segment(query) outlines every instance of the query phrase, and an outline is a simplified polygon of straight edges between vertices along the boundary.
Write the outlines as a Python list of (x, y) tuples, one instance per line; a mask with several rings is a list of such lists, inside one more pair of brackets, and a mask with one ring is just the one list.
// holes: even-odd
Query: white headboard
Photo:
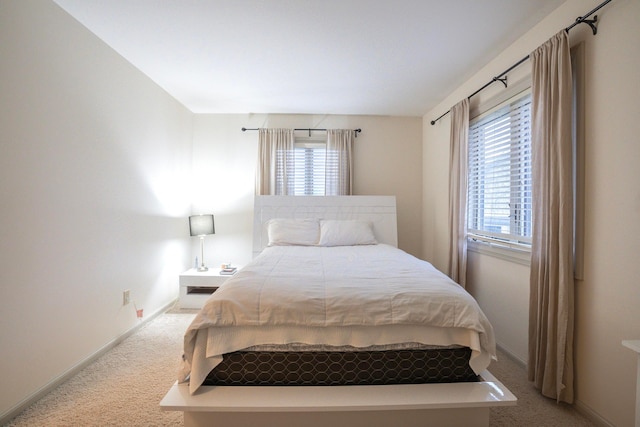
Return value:
[(254, 211), (253, 250), (253, 257), (257, 255), (268, 245), (267, 222), (272, 218), (292, 218), (347, 219), (368, 220), (372, 222), (375, 236), (378, 242), (392, 245), (397, 247), (397, 234), (396, 201), (395, 196), (255, 196)]

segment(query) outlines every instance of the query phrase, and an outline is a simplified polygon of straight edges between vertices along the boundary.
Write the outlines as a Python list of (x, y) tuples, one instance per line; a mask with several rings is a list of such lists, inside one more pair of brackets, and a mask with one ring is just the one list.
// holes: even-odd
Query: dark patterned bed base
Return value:
[(210, 372), (203, 385), (331, 385), (367, 385), (460, 382), (470, 382), (477, 381), (478, 377), (469, 366), (471, 350), (467, 347), (423, 350), (399, 350), (360, 352), (235, 352), (224, 355), (223, 361)]

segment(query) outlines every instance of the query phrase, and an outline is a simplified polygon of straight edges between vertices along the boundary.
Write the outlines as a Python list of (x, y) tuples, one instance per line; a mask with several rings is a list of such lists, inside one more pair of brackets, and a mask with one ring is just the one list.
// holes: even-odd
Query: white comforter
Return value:
[(297, 343), (363, 347), (410, 342), (439, 345), (462, 345), (472, 348), (470, 365), (477, 374), (483, 371), (495, 356), (495, 341), (492, 327), (474, 299), (461, 287), (431, 265), (389, 245), (325, 247), (281, 246), (268, 247), (248, 265), (231, 278), (211, 296), (185, 333), (183, 363), (179, 381), (190, 380), (190, 392), (195, 392), (211, 369), (222, 361), (222, 354), (261, 344), (284, 344)]

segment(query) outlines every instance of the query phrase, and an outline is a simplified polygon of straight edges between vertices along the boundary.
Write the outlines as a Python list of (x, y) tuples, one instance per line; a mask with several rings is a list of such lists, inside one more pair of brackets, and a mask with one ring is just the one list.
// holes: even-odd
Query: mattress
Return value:
[(465, 382), (476, 382), (479, 376), (469, 366), (471, 350), (467, 347), (438, 348), (420, 349), (357, 351), (239, 351), (223, 355), (223, 360), (205, 378), (203, 385), (234, 386), (327, 386), (409, 384)]
[(363, 349), (370, 346), (415, 343), (439, 346), (461, 346), (470, 349), (468, 365), (476, 375), (484, 370), (495, 356), (495, 342), (492, 327), (472, 297), (461, 287), (431, 265), (389, 245), (366, 245), (328, 247), (280, 246), (268, 247), (249, 264), (227, 281), (211, 296), (185, 333), (183, 364), (179, 380), (190, 382), (190, 392), (195, 392), (213, 369), (224, 361), (224, 356), (258, 345), (302, 343), (309, 345), (350, 346)]

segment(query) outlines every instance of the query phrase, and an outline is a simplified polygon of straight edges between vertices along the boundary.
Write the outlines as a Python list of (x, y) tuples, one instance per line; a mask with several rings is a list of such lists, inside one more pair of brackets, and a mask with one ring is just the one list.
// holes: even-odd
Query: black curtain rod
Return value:
[[(327, 129), (311, 128), (295, 128), (294, 131), (308, 131), (309, 135), (310, 136), (311, 136), (311, 132), (316, 131), (327, 131)], [(243, 127), (240, 129), (244, 132), (245, 131), (256, 131), (260, 129), (258, 128), (247, 128)], [(358, 133), (362, 132), (361, 128), (357, 128), (352, 130), (356, 133), (356, 138)]]
[[(612, 0), (606, 0), (583, 16), (576, 18), (575, 22), (566, 28), (565, 31), (568, 31), (580, 23), (584, 23), (590, 26), (594, 35), (597, 35), (597, 28), (595, 24), (597, 21), (597, 15), (592, 19), (587, 19), (593, 14), (611, 1)], [(528, 54), (527, 56), (523, 58), (504, 71), (467, 97), (468, 100), (495, 82), (500, 81), (507, 88), (507, 78), (506, 74), (530, 58)], [(452, 110), (448, 110), (437, 118), (431, 121), (431, 125), (435, 125), (435, 123), (450, 112)]]

